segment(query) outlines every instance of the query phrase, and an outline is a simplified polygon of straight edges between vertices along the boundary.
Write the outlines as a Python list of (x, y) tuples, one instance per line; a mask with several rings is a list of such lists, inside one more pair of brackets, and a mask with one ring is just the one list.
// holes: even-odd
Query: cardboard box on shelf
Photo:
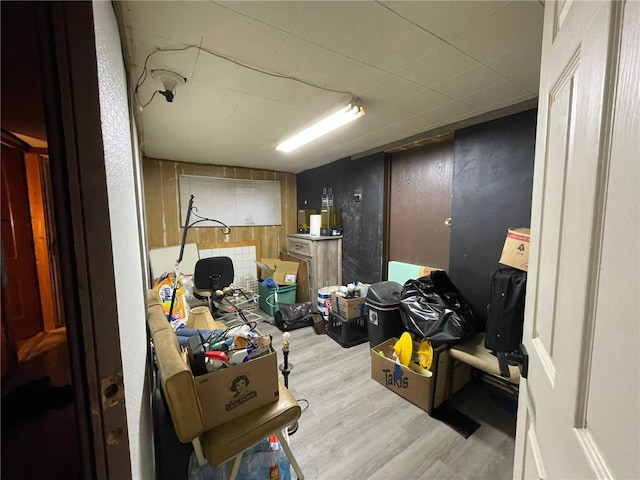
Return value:
[[(371, 377), (380, 384), (416, 405), (428, 413), (441, 404), (447, 397), (447, 388), (450, 364), (448, 356), (448, 348), (443, 346), (434, 349), (434, 357), (431, 369), (433, 374), (430, 378), (417, 373), (402, 364), (399, 368), (401, 373), (396, 375), (396, 364), (392, 357), (394, 344), (399, 340), (395, 338), (391, 338), (371, 349)], [(384, 357), (379, 354), (384, 352)]]
[(248, 412), (279, 399), (277, 356), (276, 351), (272, 349), (269, 354), (243, 363), (195, 377), (194, 381), (203, 411), (205, 426), (208, 429), (234, 419)]
[(331, 293), (331, 310), (346, 319), (352, 319), (366, 315), (364, 311), (365, 305), (365, 297), (358, 297), (349, 299), (339, 296), (335, 293)]
[(278, 285), (287, 285), (296, 284), (299, 263), (295, 262), (269, 258), (261, 258), (261, 262), (257, 262), (259, 267), (261, 268), (261, 279), (265, 279), (271, 276)]
[(520, 227), (522, 228), (509, 228), (499, 263), (518, 269), (525, 271), (528, 271), (528, 263), (530, 239), (530, 228)]

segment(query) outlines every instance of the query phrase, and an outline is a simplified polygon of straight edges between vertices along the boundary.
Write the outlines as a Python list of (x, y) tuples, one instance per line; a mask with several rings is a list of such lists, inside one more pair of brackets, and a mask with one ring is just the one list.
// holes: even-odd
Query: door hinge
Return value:
[(497, 357), (501, 376), (506, 378), (510, 377), (509, 365), (519, 366), (521, 378), (527, 378), (528, 374), (528, 364), (529, 362), (528, 353), (524, 345), (520, 343), (518, 350), (511, 352), (498, 352)]

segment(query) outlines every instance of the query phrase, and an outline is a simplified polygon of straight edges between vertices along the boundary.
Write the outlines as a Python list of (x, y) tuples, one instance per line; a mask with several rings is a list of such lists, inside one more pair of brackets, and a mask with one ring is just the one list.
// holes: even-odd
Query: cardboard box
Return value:
[(364, 316), (365, 302), (365, 297), (358, 297), (349, 299), (339, 296), (335, 293), (331, 293), (331, 310), (346, 319), (352, 319)]
[(499, 263), (519, 269), (524, 271), (528, 271), (528, 263), (530, 240), (530, 228), (512, 228), (508, 229), (508, 233), (499, 262)]
[(277, 356), (276, 350), (272, 350), (269, 354), (238, 365), (234, 365), (193, 378), (202, 407), (205, 424), (205, 430), (234, 419), (262, 406), (275, 401), (279, 398)]
[(261, 262), (257, 262), (259, 267), (261, 268), (261, 279), (272, 277), (278, 285), (289, 285), (297, 283), (298, 262), (284, 261), (284, 260), (268, 258), (261, 258)]
[(420, 278), (428, 275), (435, 270), (443, 270), (435, 267), (411, 264), (397, 261), (388, 261), (388, 281), (394, 281), (403, 285), (407, 280)]
[[(431, 369), (433, 373), (432, 377), (426, 377), (413, 371), (407, 367), (399, 366), (401, 374), (398, 378), (395, 374), (396, 363), (392, 358), (393, 346), (399, 339), (391, 338), (371, 349), (371, 377), (379, 383), (429, 413), (441, 404), (447, 397), (448, 374), (450, 365), (447, 347), (442, 346), (434, 349), (434, 357)], [(383, 352), (385, 357), (380, 356), (379, 352)]]

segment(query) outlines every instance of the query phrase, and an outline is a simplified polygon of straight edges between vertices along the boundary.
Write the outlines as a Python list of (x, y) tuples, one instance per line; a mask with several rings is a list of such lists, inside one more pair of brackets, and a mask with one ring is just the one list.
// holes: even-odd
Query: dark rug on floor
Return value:
[(431, 416), (436, 419), (441, 421), (449, 426), (460, 434), (466, 439), (467, 438), (480, 427), (480, 424), (474, 420), (445, 402), (441, 405), (432, 411)]
[(73, 387), (70, 385), (59, 387), (51, 387), (49, 377), (44, 378), (26, 383), (13, 388), (11, 391), (2, 398), (2, 428), (6, 428), (19, 427), (23, 422), (32, 420), (40, 417), (46, 413), (49, 409), (61, 409), (65, 407), (70, 403), (74, 401), (74, 394)]

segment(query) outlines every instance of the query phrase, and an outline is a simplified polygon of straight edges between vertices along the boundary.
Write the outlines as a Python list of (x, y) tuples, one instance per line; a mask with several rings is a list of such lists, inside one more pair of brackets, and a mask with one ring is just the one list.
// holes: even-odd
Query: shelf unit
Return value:
[(323, 287), (329, 286), (342, 285), (342, 236), (313, 236), (305, 234), (293, 234), (287, 236), (287, 253), (306, 263), (308, 275), (309, 298), (317, 312), (317, 302), (318, 290)]

